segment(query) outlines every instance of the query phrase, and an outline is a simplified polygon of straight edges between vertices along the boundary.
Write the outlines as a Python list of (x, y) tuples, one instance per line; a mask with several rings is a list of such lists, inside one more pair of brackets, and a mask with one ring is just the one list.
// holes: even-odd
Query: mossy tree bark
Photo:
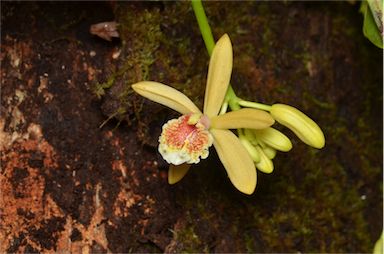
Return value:
[[(59, 251), (152, 252), (370, 252), (382, 229), (382, 52), (365, 39), (361, 31), (362, 21), (357, 4), (333, 2), (322, 3), (286, 2), (204, 2), (215, 38), (228, 32), (234, 47), (234, 68), (231, 82), (237, 94), (243, 98), (269, 104), (280, 102), (299, 108), (314, 119), (323, 129), (326, 137), (326, 148), (315, 150), (304, 145), (286, 129), (277, 127), (293, 139), (294, 149), (288, 153), (279, 153), (274, 160), (276, 170), (270, 175), (258, 173), (258, 186), (252, 196), (241, 195), (231, 184), (213, 148), (209, 158), (195, 166), (181, 182), (172, 187), (167, 184), (167, 166), (157, 152), (157, 140), (164, 122), (178, 116), (175, 112), (134, 95), (129, 84), (142, 80), (155, 80), (173, 86), (188, 95), (197, 105), (201, 107), (209, 58), (199, 32), (191, 6), (186, 2), (110, 2), (102, 3), (4, 3), (2, 10), (3, 35), (1, 39), (2, 48), (1, 141), (1, 214), (0, 251), (15, 252)], [(87, 33), (91, 24), (115, 19), (119, 24), (120, 40), (104, 41)], [(103, 127), (98, 128), (107, 118), (112, 118)]]

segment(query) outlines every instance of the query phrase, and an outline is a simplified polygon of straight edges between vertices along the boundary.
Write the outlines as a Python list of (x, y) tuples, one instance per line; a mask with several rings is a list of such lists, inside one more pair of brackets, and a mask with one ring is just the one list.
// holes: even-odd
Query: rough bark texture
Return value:
[[(258, 172), (258, 186), (252, 196), (241, 195), (231, 184), (213, 148), (210, 157), (194, 167), (180, 183), (174, 186), (167, 185), (167, 166), (157, 152), (157, 139), (164, 121), (178, 116), (175, 112), (134, 95), (129, 84), (146, 79), (159, 81), (173, 86), (187, 94), (198, 106), (202, 105), (207, 67), (209, 60), (189, 2), (113, 2), (102, 3), (48, 2), (30, 3), (2, 3), (1, 74), (1, 104), (0, 137), (1, 143), (0, 252), (303, 252), (370, 252), (382, 229), (382, 51), (374, 47), (361, 35), (362, 19), (357, 5), (344, 2), (313, 3), (297, 2), (208, 2), (205, 6), (215, 37), (228, 33), (234, 46), (234, 65), (232, 85), (240, 97), (269, 104), (280, 102), (295, 106), (314, 118), (326, 133), (326, 147), (319, 151), (304, 145), (286, 129), (278, 127), (293, 139), (294, 149), (288, 153), (279, 153), (274, 160), (276, 170), (269, 176)], [(121, 38), (108, 42), (89, 34), (90, 24), (117, 20)]]

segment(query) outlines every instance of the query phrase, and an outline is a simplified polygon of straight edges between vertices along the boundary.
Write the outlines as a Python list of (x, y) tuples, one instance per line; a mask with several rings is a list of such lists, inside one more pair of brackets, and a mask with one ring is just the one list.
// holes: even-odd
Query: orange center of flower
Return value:
[(208, 149), (212, 145), (213, 141), (212, 135), (208, 132), (209, 124), (209, 119), (205, 115), (197, 114), (191, 114), (187, 115), (183, 115), (177, 119), (173, 119), (164, 124), (161, 135), (159, 139), (159, 151), (163, 157), (167, 162), (175, 165), (179, 165), (183, 163), (198, 163), (202, 159), (206, 159), (209, 153)]

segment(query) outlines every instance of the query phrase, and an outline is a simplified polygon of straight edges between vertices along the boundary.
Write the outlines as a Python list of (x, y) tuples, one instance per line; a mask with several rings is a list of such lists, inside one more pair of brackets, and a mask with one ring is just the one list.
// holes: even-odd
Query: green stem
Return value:
[[(191, 0), (192, 7), (194, 11), (199, 27), (201, 33), (206, 47), (209, 55), (211, 56), (215, 43), (210, 26), (209, 25), (208, 20), (203, 7), (201, 0)], [(232, 110), (236, 110), (240, 109), (240, 107), (237, 102), (238, 102), (238, 98), (230, 84), (229, 84), (227, 92), (225, 98), (229, 105)]]
[(247, 101), (241, 100), (237, 101), (238, 105), (245, 107), (260, 109), (262, 110), (269, 111), (271, 110), (271, 106), (260, 103)]
[(208, 22), (203, 6), (201, 0), (192, 0), (191, 2), (199, 27), (201, 33), (205, 44), (209, 55), (211, 56), (215, 43), (212, 33), (211, 29)]
[(229, 85), (226, 95), (226, 100), (227, 100), (229, 105), (232, 110), (239, 110), (241, 108), (239, 104), (238, 103), (240, 99), (237, 97), (231, 85)]

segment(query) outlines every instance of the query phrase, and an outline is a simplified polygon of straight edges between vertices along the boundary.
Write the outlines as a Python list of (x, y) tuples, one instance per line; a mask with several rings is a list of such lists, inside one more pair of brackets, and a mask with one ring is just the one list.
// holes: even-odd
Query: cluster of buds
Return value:
[[(277, 129), (270, 127), (258, 130), (247, 129), (239, 130), (239, 138), (241, 142), (247, 150), (255, 164), (257, 169), (265, 173), (271, 173), (274, 168), (272, 160), (276, 155), (276, 151), (289, 152), (292, 148), (292, 144), (289, 138)], [(315, 122), (299, 110), (291, 106), (283, 104), (274, 104), (269, 109), (271, 115), (277, 122), (285, 126), (291, 130), (306, 144), (315, 148), (320, 149), (325, 146), (325, 140), (323, 132)]]

